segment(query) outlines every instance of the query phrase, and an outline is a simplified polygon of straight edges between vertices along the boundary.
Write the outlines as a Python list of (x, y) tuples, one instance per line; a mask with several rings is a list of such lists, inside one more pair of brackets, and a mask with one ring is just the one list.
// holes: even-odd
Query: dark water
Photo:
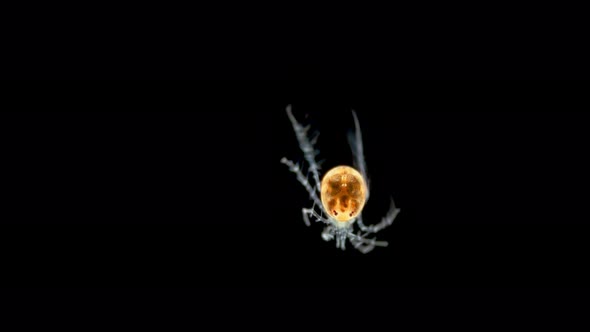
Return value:
[[(469, 83), (283, 82), (262, 83), (38, 83), (11, 87), (13, 97), (1, 119), (5, 194), (0, 236), (6, 277), (21, 287), (327, 287), (580, 287), (586, 285), (587, 221), (584, 153), (587, 140), (586, 121), (574, 99), (576, 85), (566, 89), (521, 83)], [(365, 209), (365, 223), (378, 222), (387, 210), (390, 195), (402, 210), (394, 224), (377, 236), (391, 244), (364, 256), (350, 248), (343, 252), (321, 239), (321, 225), (304, 226), (299, 209), (310, 205), (304, 190), (279, 160), (283, 157), (303, 161), (284, 109), (291, 102), (296, 116), (320, 131), (318, 146), (325, 168), (352, 162), (345, 135), (353, 125), (350, 109), (356, 109), (364, 136), (366, 156), (372, 196)]]

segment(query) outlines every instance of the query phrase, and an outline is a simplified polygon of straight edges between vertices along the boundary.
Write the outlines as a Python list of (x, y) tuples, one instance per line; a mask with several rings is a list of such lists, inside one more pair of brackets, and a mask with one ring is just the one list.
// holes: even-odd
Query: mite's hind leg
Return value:
[(372, 233), (376, 233), (385, 228), (391, 225), (400, 211), (400, 209), (396, 207), (393, 198), (391, 198), (390, 208), (386, 215), (382, 218), (381, 222), (377, 224), (366, 226), (363, 222), (361, 217), (359, 217), (357, 222), (359, 227), (363, 232)]
[(384, 241), (377, 241), (374, 239), (367, 239), (360, 235), (356, 234), (350, 233), (349, 238), (355, 249), (359, 250), (361, 253), (365, 254), (373, 250), (376, 246), (383, 247), (388, 246), (388, 242)]

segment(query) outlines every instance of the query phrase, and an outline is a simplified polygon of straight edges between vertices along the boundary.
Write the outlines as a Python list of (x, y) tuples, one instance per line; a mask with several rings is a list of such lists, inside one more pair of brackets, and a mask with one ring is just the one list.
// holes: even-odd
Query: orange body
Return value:
[(363, 208), (366, 200), (366, 194), (367, 190), (365, 180), (359, 172), (351, 167), (347, 166), (337, 166), (326, 173), (323, 178), (321, 184), (321, 200), (325, 210), (333, 219), (343, 222), (349, 221), (359, 215)]

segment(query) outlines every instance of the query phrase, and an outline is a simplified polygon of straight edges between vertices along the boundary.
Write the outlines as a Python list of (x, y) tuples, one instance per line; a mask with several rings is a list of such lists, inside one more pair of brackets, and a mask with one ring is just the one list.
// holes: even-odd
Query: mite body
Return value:
[(320, 188), (321, 194), (321, 199), (324, 210), (333, 218), (340, 222), (347, 222), (355, 218), (363, 209), (366, 199), (366, 186), (365, 181), (361, 174), (353, 168), (348, 166), (339, 166), (332, 169), (324, 175)]

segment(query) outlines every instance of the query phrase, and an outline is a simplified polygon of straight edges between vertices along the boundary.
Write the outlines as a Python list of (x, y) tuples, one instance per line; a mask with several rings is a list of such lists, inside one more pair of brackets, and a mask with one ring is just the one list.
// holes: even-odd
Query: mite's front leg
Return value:
[(319, 185), (312, 186), (308, 180), (306, 176), (304, 176), (298, 164), (296, 164), (284, 157), (279, 161), (288, 166), (290, 171), (296, 174), (297, 179), (303, 186), (309, 194), (311, 199), (313, 200), (315, 205), (322, 205), (318, 197), (316, 187)]
[(367, 176), (366, 164), (364, 156), (364, 149), (363, 145), (362, 134), (358, 118), (356, 112), (352, 111), (355, 124), (355, 132), (348, 132), (348, 142), (351, 148), (352, 153), (354, 158), (353, 163), (354, 165), (365, 179), (367, 190), (366, 200), (370, 199), (369, 198), (370, 192), (370, 185), (368, 175)]
[(308, 164), (309, 170), (312, 174), (312, 178), (315, 183), (313, 187), (319, 192), (319, 183), (320, 185), (319, 173), (320, 165), (316, 162), (315, 158), (319, 153), (319, 149), (313, 148), (318, 139), (319, 133), (314, 137), (310, 140), (307, 135), (309, 128), (309, 126), (304, 127), (296, 120), (292, 113), (292, 108), (289, 104), (286, 109), (288, 116), (294, 130), (301, 149)]
[(321, 235), (325, 242), (326, 241), (331, 241), (334, 237), (334, 229), (332, 226), (328, 226), (326, 227), (325, 227)]
[(307, 226), (310, 226), (309, 216), (310, 216), (314, 217), (316, 221), (318, 221), (326, 223), (326, 224), (330, 224), (330, 223), (328, 219), (323, 217), (315, 211), (315, 207), (313, 208), (303, 208), (302, 211), (304, 222)]

